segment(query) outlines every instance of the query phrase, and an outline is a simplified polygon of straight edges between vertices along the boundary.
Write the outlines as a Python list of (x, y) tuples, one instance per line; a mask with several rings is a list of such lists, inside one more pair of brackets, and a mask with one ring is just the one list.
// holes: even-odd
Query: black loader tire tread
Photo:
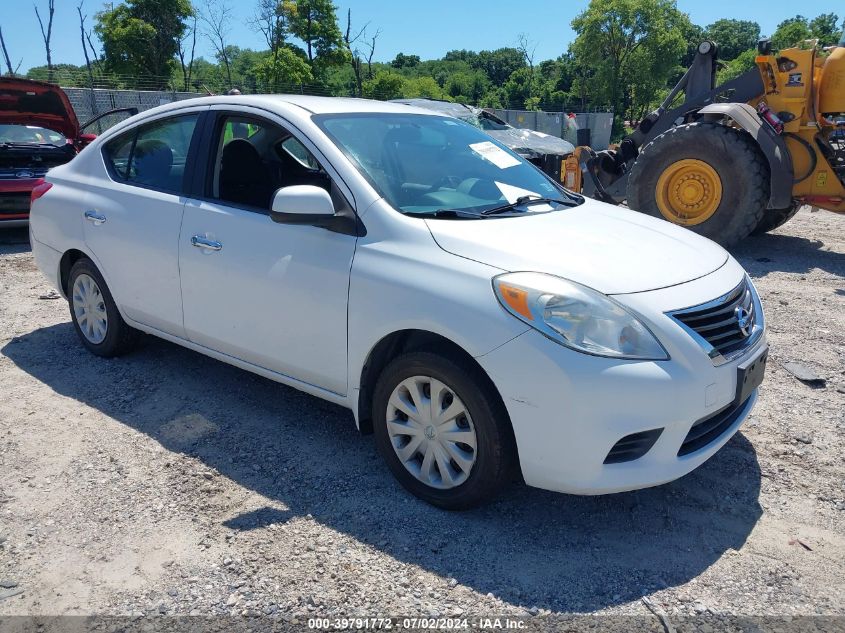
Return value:
[[(668, 164), (686, 158), (703, 159), (698, 153), (704, 145), (715, 152), (722, 164), (709, 164), (718, 172), (723, 182), (723, 196), (719, 207), (713, 216), (701, 224), (688, 227), (728, 248), (750, 235), (762, 220), (769, 197), (770, 174), (768, 164), (757, 144), (747, 132), (716, 123), (704, 122), (693, 122), (673, 127), (659, 135), (642, 148), (631, 170), (627, 186), (628, 207), (663, 219), (656, 202), (654, 192), (657, 179)], [(734, 190), (734, 198), (745, 189), (742, 213), (736, 213), (736, 200), (730, 200), (724, 193), (727, 189)], [(738, 181), (738, 190), (732, 181)]]
[(752, 233), (754, 235), (761, 235), (774, 230), (785, 224), (796, 215), (801, 205), (796, 202), (789, 207), (781, 209), (766, 209), (762, 218)]

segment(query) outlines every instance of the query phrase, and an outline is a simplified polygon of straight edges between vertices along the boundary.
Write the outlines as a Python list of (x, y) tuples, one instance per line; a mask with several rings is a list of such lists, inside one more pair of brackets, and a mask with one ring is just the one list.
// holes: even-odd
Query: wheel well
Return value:
[(484, 370), (470, 354), (450, 339), (434, 333), (422, 330), (402, 330), (391, 334), (380, 340), (372, 349), (362, 369), (358, 402), (358, 411), (359, 429), (364, 434), (369, 434), (373, 431), (371, 418), (372, 398), (376, 382), (383, 369), (395, 358), (404, 353), (417, 350), (423, 350), (440, 354), (464, 361), (475, 367), (484, 380), (487, 380), (498, 398), (504, 412), (507, 416), (507, 411), (497, 389)]
[(61, 287), (68, 295), (68, 284), (70, 271), (74, 264), (80, 259), (87, 256), (83, 252), (76, 249), (71, 249), (64, 253), (60, 261), (60, 279)]
[(726, 119), (750, 136), (761, 155), (765, 158), (770, 171), (768, 208), (785, 208), (791, 205), (794, 172), (790, 154), (783, 138), (762, 121), (754, 108), (745, 103), (714, 103), (700, 109), (697, 114), (705, 122), (717, 123)]

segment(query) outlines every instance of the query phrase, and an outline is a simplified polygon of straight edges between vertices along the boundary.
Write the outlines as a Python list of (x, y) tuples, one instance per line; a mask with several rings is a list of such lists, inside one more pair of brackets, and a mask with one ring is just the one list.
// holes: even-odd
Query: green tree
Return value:
[(700, 26), (687, 21), (687, 25), (684, 28), (684, 34), (687, 44), (686, 50), (680, 60), (680, 65), (684, 70), (690, 66), (696, 56), (699, 44), (706, 39), (704, 28)]
[(838, 16), (833, 13), (822, 14), (811, 20), (808, 25), (812, 39), (818, 39), (821, 46), (831, 46), (837, 44), (840, 38), (842, 31), (842, 27), (838, 26)]
[(412, 68), (418, 66), (421, 62), (419, 55), (406, 55), (400, 52), (396, 56), (390, 64), (393, 68), (399, 69), (404, 68)]
[(445, 91), (454, 99), (461, 102), (469, 102), (473, 104), (477, 103), (489, 89), (489, 82), (486, 76), (483, 72), (476, 70), (457, 71), (447, 76), (444, 86)]
[(310, 65), (304, 59), (289, 48), (284, 47), (277, 50), (275, 54), (268, 54), (255, 67), (255, 73), (261, 85), (274, 91), (284, 88), (312, 82), (314, 78), (312, 74)]
[(450, 100), (449, 96), (435, 80), (434, 78), (427, 76), (422, 76), (405, 80), (402, 96), (410, 98), (425, 98), (443, 100)]
[[(88, 84), (87, 77), (87, 71), (85, 66), (79, 66), (71, 64), (59, 63), (53, 65), (52, 71), (55, 82), (63, 86), (84, 86)], [(25, 75), (25, 78), (43, 81), (47, 80), (51, 72), (48, 66), (43, 65), (30, 68)]]
[(290, 33), (304, 43), (307, 60), (313, 71), (316, 71), (318, 66), (324, 68), (345, 63), (347, 52), (344, 47), (343, 37), (337, 22), (336, 8), (331, 0), (284, 0), (284, 9), (287, 15), (287, 20)]
[(394, 72), (383, 70), (377, 72), (372, 79), (365, 81), (363, 85), (363, 92), (365, 97), (386, 100), (400, 98), (405, 96), (405, 86), (406, 80), (400, 75)]
[(194, 14), (189, 0), (126, 0), (126, 4), (119, 4), (113, 8), (97, 14), (95, 30), (103, 45), (104, 63), (109, 72), (141, 76), (169, 77), (174, 66), (179, 44), (186, 27), (186, 19)]
[(720, 19), (706, 27), (704, 36), (717, 43), (719, 51), (719, 58), (725, 61), (733, 60), (746, 50), (754, 48), (760, 38), (760, 26), (757, 22), (731, 19)]
[(586, 9), (571, 22), (577, 36), (571, 47), (572, 52), (591, 74), (592, 90), (596, 98), (609, 104), (616, 115), (615, 129), (618, 133), (622, 128), (621, 115), (638, 116), (666, 85), (670, 75), (679, 62), (687, 47), (684, 35), (689, 23), (687, 16), (678, 11), (674, 0), (592, 0)]
[(805, 40), (810, 39), (812, 35), (807, 19), (800, 15), (781, 21), (771, 39), (774, 50), (781, 50), (787, 48), (795, 47)]
[(533, 96), (532, 84), (533, 80), (533, 75), (527, 67), (515, 70), (510, 76), (504, 84), (503, 89), (505, 95), (507, 107), (513, 109), (536, 109), (537, 105), (536, 101), (529, 102)]
[(491, 51), (486, 50), (479, 52), (475, 58), (469, 61), (471, 67), (482, 70), (487, 76), (492, 84), (499, 86), (504, 84), (514, 71), (527, 66), (523, 52), (515, 48), (506, 47)]
[(717, 85), (720, 85), (735, 78), (756, 67), (755, 61), (757, 54), (756, 48), (744, 51), (718, 71), (717, 78)]
[(465, 62), (473, 66), (480, 55), (477, 52), (464, 49), (459, 50), (453, 50), (446, 53), (443, 58), (444, 61), (460, 61)]

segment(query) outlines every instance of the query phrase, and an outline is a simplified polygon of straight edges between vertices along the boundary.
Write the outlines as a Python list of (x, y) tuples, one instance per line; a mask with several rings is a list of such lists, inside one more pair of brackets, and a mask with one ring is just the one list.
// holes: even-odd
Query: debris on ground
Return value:
[(796, 378), (809, 386), (816, 388), (824, 387), (826, 383), (825, 379), (819, 376), (810, 368), (802, 364), (795, 362), (787, 362), (782, 364), (784, 369)]
[(669, 621), (666, 613), (663, 609), (647, 596), (643, 596), (641, 600), (646, 607), (659, 619), (664, 629), (665, 633), (677, 633), (674, 627)]

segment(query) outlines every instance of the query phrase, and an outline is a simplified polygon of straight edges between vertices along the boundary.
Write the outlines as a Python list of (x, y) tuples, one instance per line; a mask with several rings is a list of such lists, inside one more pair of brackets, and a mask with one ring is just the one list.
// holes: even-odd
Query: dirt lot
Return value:
[[(35, 268), (24, 231), (3, 232), (0, 243), (0, 614), (159, 613), (305, 615), (504, 614), (594, 612), (649, 614), (641, 598), (648, 597), (668, 614), (845, 614), (845, 217), (805, 210), (775, 234), (749, 240), (735, 253), (757, 281), (768, 314), (771, 362), (756, 410), (740, 434), (702, 468), (677, 482), (650, 490), (589, 499), (553, 494), (514, 484), (493, 506), (455, 515), (435, 510), (404, 493), (381, 464), (370, 437), (359, 437), (346, 410), (148, 336), (135, 354), (116, 360), (100, 360), (84, 351), (70, 325), (66, 303), (58, 299)], [(827, 380), (826, 387), (812, 388), (787, 373), (781, 364), (798, 360)]]

